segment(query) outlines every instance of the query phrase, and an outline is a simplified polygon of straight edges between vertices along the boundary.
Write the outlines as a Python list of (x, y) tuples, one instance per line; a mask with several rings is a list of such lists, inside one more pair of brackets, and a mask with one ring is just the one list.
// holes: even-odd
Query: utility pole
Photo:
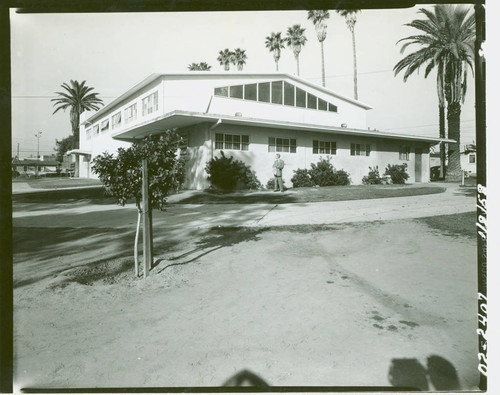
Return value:
[(37, 139), (37, 163), (35, 167), (35, 176), (38, 177), (39, 173), (39, 162), (40, 158), (39, 151), (39, 141), (41, 137), (42, 133), (41, 131), (40, 131), (36, 133), (35, 136)]

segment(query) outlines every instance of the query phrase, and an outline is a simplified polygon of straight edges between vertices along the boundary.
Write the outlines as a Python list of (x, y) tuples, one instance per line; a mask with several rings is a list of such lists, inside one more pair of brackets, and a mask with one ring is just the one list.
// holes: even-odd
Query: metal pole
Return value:
[(150, 219), (149, 210), (150, 210), (149, 203), (149, 196), (148, 173), (148, 166), (147, 159), (142, 159), (142, 187), (143, 209), (143, 251), (144, 279), (149, 275), (149, 271), (152, 265), (151, 237)]
[(36, 133), (35, 136), (37, 139), (37, 163), (35, 167), (35, 176), (38, 177), (39, 173), (38, 169), (39, 167), (39, 141), (41, 137), (42, 133), (41, 131), (40, 131)]

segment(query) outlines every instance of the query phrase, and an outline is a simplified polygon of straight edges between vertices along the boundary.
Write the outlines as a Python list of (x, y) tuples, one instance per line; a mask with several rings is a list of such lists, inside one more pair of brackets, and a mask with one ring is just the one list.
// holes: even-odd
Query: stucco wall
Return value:
[[(326, 157), (326, 154), (312, 154), (312, 140), (332, 141), (336, 142), (337, 150), (336, 155), (331, 155), (330, 159), (335, 168), (345, 170), (350, 173), (352, 184), (361, 184), (363, 176), (368, 174), (369, 166), (378, 166), (381, 174), (388, 164), (408, 163), (409, 183), (415, 182), (415, 148), (422, 148), (422, 182), (429, 182), (429, 150), (427, 144), (376, 138), (368, 138), (335, 134), (317, 133), (269, 128), (260, 128), (244, 126), (222, 124), (211, 130), (209, 124), (205, 124), (197, 129), (191, 127), (189, 135), (189, 142), (191, 157), (187, 169), (186, 187), (192, 189), (201, 189), (209, 186), (206, 177), (205, 167), (206, 163), (213, 155), (220, 156), (220, 150), (214, 149), (215, 133), (250, 135), (250, 145), (248, 151), (231, 150), (223, 150), (226, 156), (231, 156), (248, 164), (255, 170), (259, 180), (264, 184), (273, 177), (272, 168), (276, 153), (268, 151), (268, 137), (285, 138), (293, 138), (297, 140), (297, 153), (291, 153), (282, 152), (280, 154), (285, 163), (283, 177), (287, 186), (292, 187), (291, 180), (294, 171), (299, 168), (309, 168), (311, 163), (317, 163), (321, 157)], [(350, 143), (371, 144), (371, 153), (369, 157), (363, 156), (350, 156)], [(399, 145), (407, 145), (411, 147), (410, 159), (406, 162), (399, 159)]]

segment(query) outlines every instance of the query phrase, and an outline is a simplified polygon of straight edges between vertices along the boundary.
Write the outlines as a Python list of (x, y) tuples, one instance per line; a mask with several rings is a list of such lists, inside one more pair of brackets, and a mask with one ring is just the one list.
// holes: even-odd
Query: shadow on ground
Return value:
[(432, 355), (427, 358), (427, 369), (417, 359), (413, 358), (392, 359), (389, 369), (388, 376), (390, 383), (396, 387), (404, 387), (411, 388), (415, 390), (425, 391), (429, 391), (429, 382), (434, 386), (435, 391), (453, 391), (461, 389), (456, 369), (449, 361), (437, 355)]

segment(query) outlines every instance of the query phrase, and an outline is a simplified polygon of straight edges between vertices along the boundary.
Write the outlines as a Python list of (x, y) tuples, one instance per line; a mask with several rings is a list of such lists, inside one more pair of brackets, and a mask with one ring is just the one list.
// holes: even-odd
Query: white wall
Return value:
[[(192, 154), (200, 153), (200, 160), (193, 159), (189, 162), (186, 188), (197, 189), (207, 188), (210, 184), (203, 178), (207, 176), (204, 170), (206, 163), (213, 155), (220, 156), (220, 149), (214, 149), (215, 133), (250, 135), (249, 151), (229, 150), (223, 149), (225, 156), (231, 156), (248, 164), (256, 171), (257, 178), (265, 185), (269, 179), (273, 177), (272, 165), (275, 159), (276, 152), (268, 152), (268, 137), (285, 138), (295, 138), (297, 143), (297, 153), (291, 153), (281, 152), (280, 154), (285, 163), (283, 177), (287, 186), (292, 187), (291, 179), (293, 175), (293, 171), (299, 168), (310, 168), (310, 163), (316, 163), (327, 154), (312, 154), (312, 141), (317, 139), (323, 141), (336, 141), (337, 153), (329, 157), (335, 169), (343, 169), (350, 173), (352, 184), (361, 184), (363, 176), (367, 175), (369, 171), (369, 166), (378, 166), (382, 175), (387, 165), (407, 163), (410, 177), (407, 182), (411, 183), (415, 182), (415, 148), (422, 147), (422, 182), (428, 182), (430, 177), (429, 166), (429, 150), (426, 144), (385, 139), (369, 138), (321, 133), (313, 133), (307, 132), (222, 124), (209, 131), (211, 142), (207, 137), (208, 123), (199, 130), (191, 130), (189, 144)], [(371, 153), (369, 157), (363, 156), (350, 156), (350, 143), (371, 144)], [(399, 145), (409, 145), (411, 149), (410, 159), (406, 162), (399, 159)], [(191, 182), (194, 178), (197, 182)]]

